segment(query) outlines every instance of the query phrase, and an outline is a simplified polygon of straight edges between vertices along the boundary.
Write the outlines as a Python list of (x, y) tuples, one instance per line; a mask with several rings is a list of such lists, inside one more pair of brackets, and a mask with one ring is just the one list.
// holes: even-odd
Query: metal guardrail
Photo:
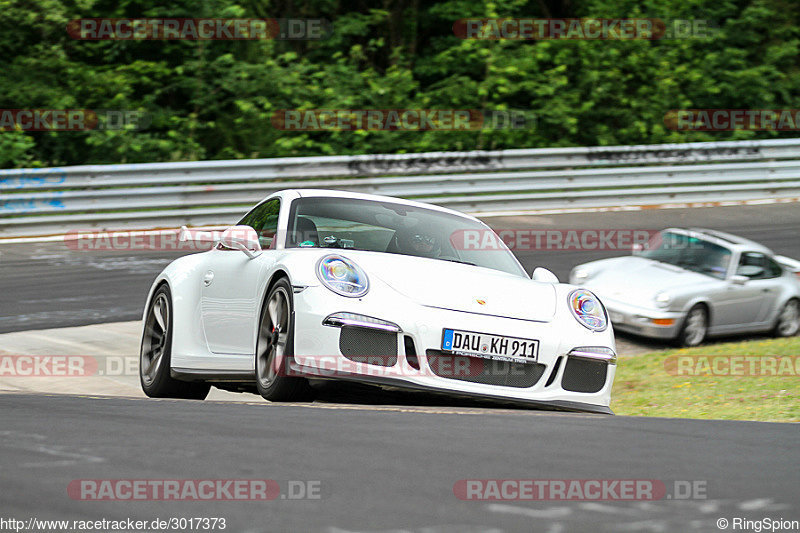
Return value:
[(261, 198), (283, 188), (329, 188), (413, 198), (473, 213), (514, 211), (568, 207), (587, 207), (737, 200), (800, 196), (800, 138), (779, 140), (628, 146), (533, 149), (488, 151), (317, 157), (115, 165), (97, 165), (57, 168), (0, 170), (0, 236), (59, 234), (76, 230), (169, 227), (185, 224), (229, 224)]

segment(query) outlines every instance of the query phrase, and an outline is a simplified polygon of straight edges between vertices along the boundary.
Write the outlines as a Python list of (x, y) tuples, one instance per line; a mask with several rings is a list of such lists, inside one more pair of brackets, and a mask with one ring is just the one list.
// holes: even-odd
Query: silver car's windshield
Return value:
[(702, 273), (720, 279), (725, 279), (730, 263), (732, 252), (724, 247), (697, 237), (679, 233), (665, 231), (656, 235), (638, 255), (657, 261), (674, 265), (689, 270)]
[[(497, 240), (493, 241), (494, 233), (481, 223), (459, 216), (434, 210), (394, 203), (348, 198), (321, 197), (295, 199), (291, 207), (286, 248), (317, 247), (362, 250), (407, 255), (463, 263), (502, 271), (521, 276), (527, 277), (509, 250)], [(493, 245), (471, 246), (476, 242), (485, 244), (488, 236)]]

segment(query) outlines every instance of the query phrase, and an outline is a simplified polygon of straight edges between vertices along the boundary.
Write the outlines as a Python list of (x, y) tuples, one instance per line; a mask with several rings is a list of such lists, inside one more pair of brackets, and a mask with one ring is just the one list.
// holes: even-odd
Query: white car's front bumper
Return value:
[[(352, 379), (384, 385), (516, 401), (563, 409), (609, 413), (610, 393), (616, 368), (615, 357), (588, 353), (568, 355), (576, 347), (603, 347), (615, 350), (612, 330), (593, 332), (580, 325), (564, 307), (551, 322), (535, 322), (422, 306), (387, 287), (375, 287), (362, 299), (341, 297), (321, 286), (313, 286), (294, 293), (295, 325), (295, 352), (291, 370), (301, 375), (340, 379)], [(507, 363), (472, 357), (455, 357), (441, 351), (443, 328), (449, 328), (505, 336), (539, 340), (537, 363)], [(355, 313), (396, 324), (400, 331), (393, 332), (365, 327), (338, 327), (322, 325), (327, 316), (339, 312)]]

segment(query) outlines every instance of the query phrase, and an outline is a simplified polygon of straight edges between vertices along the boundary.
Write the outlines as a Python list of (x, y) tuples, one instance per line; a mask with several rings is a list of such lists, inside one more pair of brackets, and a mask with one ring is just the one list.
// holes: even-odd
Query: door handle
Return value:
[(214, 272), (209, 270), (205, 274), (203, 278), (203, 283), (205, 286), (209, 286), (212, 282), (214, 277)]

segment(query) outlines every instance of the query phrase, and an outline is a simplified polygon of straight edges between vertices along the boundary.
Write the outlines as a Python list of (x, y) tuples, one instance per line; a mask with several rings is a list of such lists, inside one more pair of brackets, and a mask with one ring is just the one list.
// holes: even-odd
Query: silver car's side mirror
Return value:
[(742, 275), (733, 275), (731, 279), (732, 284), (737, 285), (743, 285), (749, 281), (749, 277)]
[(547, 269), (542, 267), (538, 267), (533, 270), (532, 277), (533, 281), (538, 281), (552, 283), (560, 283), (557, 277), (554, 273)]
[(743, 265), (738, 267), (736, 274), (747, 277), (751, 279), (760, 277), (764, 275), (764, 268), (760, 266), (754, 265)]

